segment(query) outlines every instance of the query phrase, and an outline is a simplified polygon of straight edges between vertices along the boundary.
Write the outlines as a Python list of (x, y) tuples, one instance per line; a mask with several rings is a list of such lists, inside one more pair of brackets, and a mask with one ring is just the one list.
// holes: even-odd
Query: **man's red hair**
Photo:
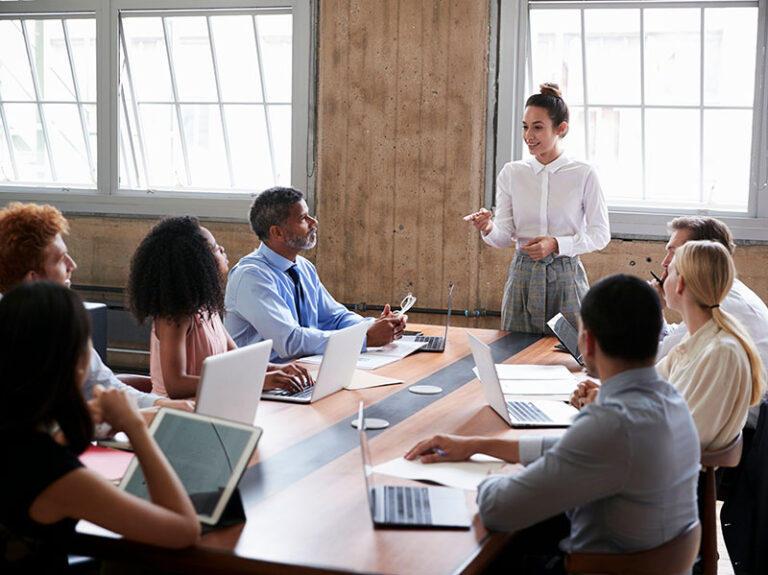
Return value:
[(54, 241), (57, 234), (67, 234), (69, 230), (68, 222), (57, 208), (49, 205), (25, 204), (15, 202), (0, 210), (0, 293), (5, 293), (21, 282), (29, 271), (41, 272), (45, 249)]

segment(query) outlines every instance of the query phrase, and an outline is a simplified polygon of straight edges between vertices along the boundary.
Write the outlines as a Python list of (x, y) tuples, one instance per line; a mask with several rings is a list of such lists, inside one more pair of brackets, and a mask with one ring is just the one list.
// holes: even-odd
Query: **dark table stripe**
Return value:
[[(246, 470), (239, 485), (244, 505), (246, 509), (336, 459), (359, 445), (358, 435), (350, 425), (351, 418), (339, 422), (265, 460), (259, 462)], [(421, 385), (435, 385), (443, 389), (443, 393), (432, 395), (419, 395), (409, 392), (407, 387), (396, 393), (366, 408), (366, 417), (387, 419), (392, 426), (408, 418), (427, 406), (475, 378), (473, 372), (474, 362), (471, 353), (417, 382)], [(499, 364), (539, 340), (538, 336), (528, 334), (510, 333), (491, 344), (494, 361)], [(375, 436), (382, 431), (368, 431), (369, 436)]]

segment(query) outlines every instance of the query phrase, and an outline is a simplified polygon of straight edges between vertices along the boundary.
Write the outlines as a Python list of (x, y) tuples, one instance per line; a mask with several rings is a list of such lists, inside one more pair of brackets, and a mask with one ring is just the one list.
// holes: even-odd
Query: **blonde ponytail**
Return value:
[(752, 381), (750, 405), (757, 405), (766, 389), (764, 367), (753, 340), (736, 318), (720, 309), (720, 304), (731, 289), (735, 273), (735, 269), (731, 255), (723, 245), (717, 242), (703, 240), (687, 242), (676, 250), (674, 259), (675, 267), (693, 296), (700, 306), (711, 310), (713, 320), (717, 326), (737, 339), (748, 356)]

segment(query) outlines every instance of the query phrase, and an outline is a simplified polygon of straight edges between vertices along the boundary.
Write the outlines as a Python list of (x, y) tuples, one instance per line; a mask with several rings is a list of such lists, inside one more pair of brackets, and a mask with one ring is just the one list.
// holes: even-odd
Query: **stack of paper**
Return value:
[[(497, 373), (505, 396), (523, 396), (528, 399), (546, 399), (567, 401), (577, 385), (579, 380), (564, 366), (539, 365), (496, 364)], [(472, 370), (478, 376), (477, 367)]]
[(481, 481), (488, 477), (489, 472), (498, 472), (506, 464), (502, 460), (484, 455), (476, 454), (469, 461), (453, 462), (441, 462), (429, 464), (423, 464), (419, 460), (409, 461), (401, 457), (373, 467), (373, 472), (401, 478), (434, 482), (443, 485), (469, 490), (475, 490)]
[[(367, 352), (360, 354), (357, 364), (357, 369), (368, 370), (372, 370), (402, 359), (427, 344), (424, 342), (415, 342), (398, 340), (384, 346), (376, 347), (369, 347)], [(315, 355), (301, 358), (300, 361), (309, 363), (320, 364), (322, 360), (322, 355)]]

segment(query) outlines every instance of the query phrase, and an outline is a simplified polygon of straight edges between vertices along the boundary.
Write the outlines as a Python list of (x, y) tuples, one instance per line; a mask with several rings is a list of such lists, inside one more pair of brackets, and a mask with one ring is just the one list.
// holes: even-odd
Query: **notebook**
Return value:
[(496, 413), (512, 427), (568, 427), (578, 412), (575, 408), (561, 401), (537, 400), (506, 400), (498, 376), (490, 348), (473, 335), (468, 333), (473, 356), (480, 375), (480, 379), (487, 402)]
[(351, 382), (362, 347), (365, 336), (370, 324), (365, 321), (334, 332), (330, 334), (314, 385), (297, 392), (292, 393), (282, 389), (270, 390), (262, 392), (262, 398), (266, 399), (299, 403), (309, 403), (317, 401), (340, 390)]
[(196, 413), (222, 418), (250, 425), (254, 424), (272, 346), (272, 339), (253, 344), (220, 354), (207, 357), (203, 362), (201, 377), (198, 389), (195, 409)]
[(425, 336), (421, 335), (413, 337), (413, 341), (418, 342), (426, 342), (426, 345), (420, 348), (419, 351), (436, 352), (444, 352), (447, 340), (452, 310), (452, 299), (454, 290), (454, 286), (452, 283), (449, 287), (449, 294), (447, 314), (445, 332), (444, 336)]
[(471, 520), (467, 506), (464, 491), (459, 489), (446, 487), (424, 487), (393, 485), (375, 485), (373, 469), (364, 424), (364, 410), (362, 400), (359, 405), (358, 426), (366, 489), (370, 511), (374, 527), (441, 528), (469, 529)]
[(581, 366), (585, 365), (578, 347), (578, 332), (561, 313), (559, 313), (549, 320), (547, 324), (564, 347), (576, 360)]
[[(155, 416), (149, 430), (181, 481), (195, 508), (199, 521), (205, 525), (214, 525), (218, 523), (250, 459), (262, 432), (260, 428), (218, 418), (162, 407)], [(150, 500), (145, 478), (137, 458), (133, 458), (119, 487), (129, 493)]]

